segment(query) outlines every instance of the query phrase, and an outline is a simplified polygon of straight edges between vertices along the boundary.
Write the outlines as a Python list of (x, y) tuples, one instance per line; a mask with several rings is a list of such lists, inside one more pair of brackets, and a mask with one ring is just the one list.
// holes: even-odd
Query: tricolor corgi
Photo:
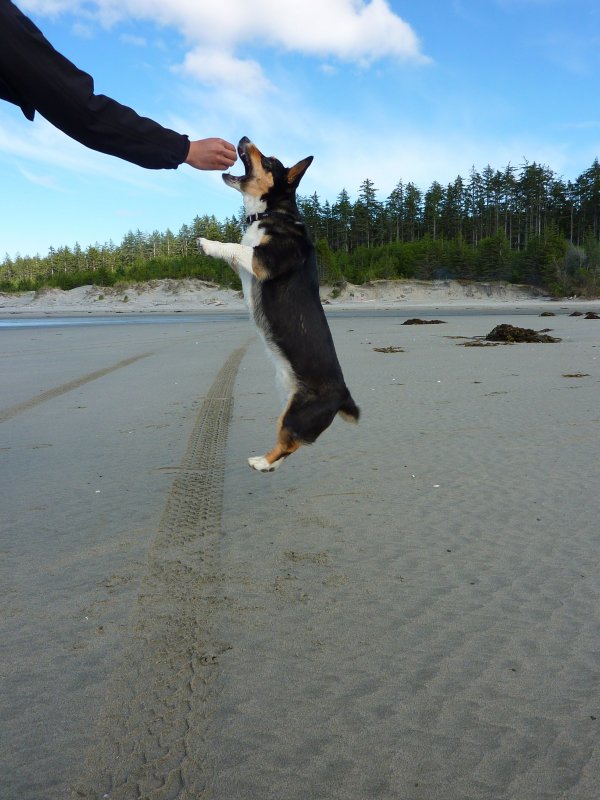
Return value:
[(347, 421), (358, 422), (359, 410), (346, 386), (320, 299), (315, 252), (299, 213), (296, 200), (296, 191), (300, 181), (313, 159), (309, 157), (288, 169), (275, 157), (265, 157), (248, 138), (239, 141), (238, 152), (246, 173), (238, 178), (227, 173), (222, 176), (227, 185), (241, 192), (244, 201), (247, 229), (240, 244), (218, 242), (201, 238), (197, 240), (198, 246), (207, 255), (225, 260), (240, 276), (246, 301), (255, 323), (275, 361), (279, 378), (288, 398), (279, 420), (276, 446), (264, 455), (247, 459), (251, 467), (262, 472), (273, 472), (292, 453), (304, 444), (311, 444), (331, 423), (338, 412)]

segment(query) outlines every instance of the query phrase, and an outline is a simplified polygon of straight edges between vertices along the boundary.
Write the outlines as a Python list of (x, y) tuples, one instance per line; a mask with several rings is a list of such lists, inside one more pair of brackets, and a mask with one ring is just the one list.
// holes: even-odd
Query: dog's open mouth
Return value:
[(249, 157), (245, 151), (243, 152), (239, 152), (240, 158), (244, 166), (245, 172), (245, 176), (248, 176), (251, 170), (251, 161)]
[(247, 152), (247, 146), (251, 143), (249, 138), (244, 136), (238, 143), (237, 152), (244, 167), (245, 173), (243, 176), (235, 176), (230, 173), (225, 173), (223, 177), (225, 181), (240, 182), (249, 177), (252, 170), (252, 165), (250, 157)]
[(250, 141), (247, 137), (243, 137), (238, 144), (237, 150), (241, 160), (245, 167), (246, 175), (250, 171), (251, 165), (251, 161), (249, 156), (247, 152), (247, 147)]

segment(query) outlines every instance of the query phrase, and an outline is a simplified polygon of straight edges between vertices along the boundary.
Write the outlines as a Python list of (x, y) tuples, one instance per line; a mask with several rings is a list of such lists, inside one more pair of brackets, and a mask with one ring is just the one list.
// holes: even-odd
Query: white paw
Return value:
[(210, 256), (211, 254), (211, 246), (213, 245), (213, 241), (200, 237), (196, 239), (196, 244), (199, 251), (204, 253)]
[(255, 470), (263, 472), (273, 472), (282, 464), (284, 460), (283, 458), (271, 463), (263, 456), (253, 457), (248, 458), (248, 464)]

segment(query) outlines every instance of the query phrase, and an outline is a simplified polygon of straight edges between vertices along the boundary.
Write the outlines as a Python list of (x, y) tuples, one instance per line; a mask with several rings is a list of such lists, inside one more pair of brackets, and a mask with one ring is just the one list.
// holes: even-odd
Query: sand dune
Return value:
[[(244, 309), (244, 303), (240, 292), (221, 288), (215, 284), (193, 279), (174, 280), (166, 279), (128, 286), (104, 287), (84, 286), (68, 291), (51, 289), (15, 294), (0, 293), (0, 315), (30, 314), (91, 313), (119, 312), (124, 313), (150, 313), (189, 312), (213, 309)], [(358, 286), (347, 283), (342, 287), (321, 286), (321, 297), (325, 305), (340, 308), (358, 308), (366, 306), (381, 308), (408, 305), (429, 305), (461, 303), (476, 305), (495, 303), (517, 303), (548, 300), (540, 289), (501, 282), (480, 283), (461, 281), (375, 281)]]

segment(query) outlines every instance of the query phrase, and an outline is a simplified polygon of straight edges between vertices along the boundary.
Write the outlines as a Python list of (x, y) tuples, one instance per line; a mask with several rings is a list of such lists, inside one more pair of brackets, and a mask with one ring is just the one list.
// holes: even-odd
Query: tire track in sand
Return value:
[(122, 360), (113, 365), (88, 374), (64, 384), (41, 393), (27, 400), (7, 408), (0, 412), (0, 424), (47, 401), (55, 398), (81, 387), (90, 382), (96, 380), (122, 368), (129, 366), (142, 359), (149, 357), (153, 353), (145, 353)]
[(248, 344), (234, 351), (218, 373), (200, 409), (183, 461), (169, 493), (156, 539), (149, 552), (147, 573), (143, 578), (122, 665), (114, 677), (94, 743), (87, 757), (84, 777), (73, 787), (73, 798), (124, 800), (200, 800), (207, 796), (206, 706), (218, 668), (219, 656), (229, 648), (211, 628), (211, 609), (220, 602), (219, 546), (224, 482), (224, 452), (233, 406), (233, 388), (238, 369)]

